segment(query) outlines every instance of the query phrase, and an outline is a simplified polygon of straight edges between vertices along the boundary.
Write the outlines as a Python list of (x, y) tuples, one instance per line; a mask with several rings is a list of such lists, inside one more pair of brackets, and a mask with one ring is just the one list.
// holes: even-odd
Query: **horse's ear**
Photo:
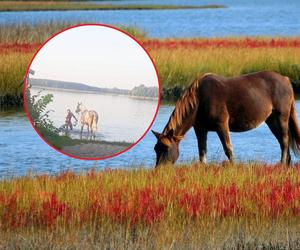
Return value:
[(151, 131), (155, 136), (158, 140), (159, 139), (161, 135), (160, 133), (152, 130)]

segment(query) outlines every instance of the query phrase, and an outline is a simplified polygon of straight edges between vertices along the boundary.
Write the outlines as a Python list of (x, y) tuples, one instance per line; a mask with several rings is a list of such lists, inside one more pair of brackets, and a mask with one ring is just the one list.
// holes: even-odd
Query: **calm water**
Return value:
[[(223, 4), (229, 7), (224, 9), (192, 10), (108, 11), (67, 11), (61, 12), (57, 11), (21, 12), (0, 12), (0, 24), (34, 23), (55, 21), (94, 22), (116, 25), (133, 25), (141, 28), (151, 37), (194, 37), (201, 36), (208, 37), (237, 35), (286, 36), (300, 36), (300, 0), (263, 0), (244, 1), (236, 0), (218, 0), (214, 1), (206, 0), (201, 1), (191, 0), (186, 1), (176, 0), (164, 0), (164, 4)], [(109, 160), (97, 161), (88, 161), (76, 160), (60, 154), (45, 144), (34, 131), (23, 111), (0, 111), (0, 176), (23, 175), (30, 171), (34, 173), (54, 173), (63, 170), (83, 171), (91, 168), (120, 167), (127, 167), (143, 165), (150, 167), (154, 166), (155, 156), (153, 149), (155, 139), (151, 132), (147, 134), (142, 141), (128, 152)], [(258, 161), (275, 162), (279, 160), (280, 154), (279, 145), (265, 124), (252, 131), (241, 133), (232, 133), (232, 140), (237, 160), (249, 161), (253, 160)], [(183, 162), (198, 158), (198, 151), (196, 139), (193, 130), (190, 130), (181, 144), (179, 161)], [(225, 157), (220, 143), (215, 133), (209, 133), (208, 140), (208, 161), (223, 161)], [(161, 106), (157, 117), (152, 127), (153, 130), (161, 131), (165, 125), (173, 108), (172, 106)], [(162, 4), (159, 0), (143, 0), (139, 1), (118, 1), (117, 4), (153, 3)], [(297, 101), (298, 118), (300, 116), (300, 102)]]
[[(149, 167), (153, 167), (155, 163), (155, 154), (153, 148), (156, 140), (150, 131), (141, 142), (129, 151), (115, 158), (101, 161), (87, 161), (72, 159), (59, 153), (45, 144), (34, 131), (23, 112), (12, 111), (0, 112), (0, 132), (1, 136), (0, 145), (0, 176), (23, 175), (30, 171), (34, 173), (55, 173), (62, 170), (82, 171), (94, 167), (98, 169), (108, 167), (112, 168), (121, 167), (129, 167), (143, 165)], [(244, 133), (232, 133), (232, 138), (235, 154), (238, 160), (247, 161), (263, 161), (271, 163), (277, 162), (280, 157), (280, 150), (277, 142), (265, 124), (258, 128)], [(180, 156), (179, 161), (182, 162), (198, 159), (198, 153), (197, 142), (192, 128), (186, 135), (180, 146)], [(220, 142), (215, 133), (211, 132), (208, 137), (208, 161), (221, 161), (226, 159)], [(158, 115), (152, 127), (153, 130), (162, 131), (174, 107), (172, 106), (161, 105)], [(300, 102), (297, 101), (298, 118), (300, 116)]]
[[(53, 94), (53, 102), (47, 106), (47, 110), (52, 110), (54, 111), (49, 113), (49, 118), (54, 124), (58, 128), (65, 123), (65, 117), (68, 107), (79, 120), (80, 119), (75, 112), (77, 106), (77, 102), (81, 102), (87, 109), (96, 111), (99, 117), (96, 137), (101, 140), (112, 141), (118, 141), (135, 142), (142, 136), (150, 125), (156, 112), (157, 106), (157, 101), (154, 101), (135, 99), (124, 96), (110, 95), (99, 95), (93, 94), (73, 93), (53, 90), (49, 91), (43, 90), (41, 94), (44, 95), (49, 93)], [(77, 126), (74, 127), (74, 133), (72, 137), (79, 138), (80, 122), (78, 122)], [(37, 89), (31, 89), (32, 94), (36, 94)], [(74, 123), (74, 117), (71, 122)], [(86, 131), (86, 126), (83, 130)]]
[[(127, 25), (136, 26), (144, 30), (151, 37), (196, 37), (201, 36), (205, 37), (228, 36), (295, 36), (300, 35), (300, 0), (263, 0), (244, 1), (236, 0), (204, 0), (200, 1), (194, 0), (183, 1), (179, 0), (164, 0), (163, 4), (185, 4), (191, 5), (208, 4), (212, 3), (225, 5), (228, 7), (223, 9), (165, 10), (142, 10), (138, 11), (134, 10), (106, 11), (47, 11), (25, 12), (0, 12), (0, 24), (9, 23), (33, 23), (57, 21), (84, 22), (92, 22), (116, 25)], [(162, 4), (160, 0), (140, 0), (138, 1), (114, 1), (105, 3), (120, 4), (134, 4), (138, 3), (151, 4)]]

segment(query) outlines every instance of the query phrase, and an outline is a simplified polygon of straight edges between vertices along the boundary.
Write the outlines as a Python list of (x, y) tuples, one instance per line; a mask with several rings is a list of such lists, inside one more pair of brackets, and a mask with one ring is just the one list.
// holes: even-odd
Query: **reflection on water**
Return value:
[[(43, 90), (40, 95), (45, 95), (49, 93), (53, 94), (53, 101), (47, 106), (46, 110), (52, 110), (54, 111), (49, 113), (49, 119), (54, 122), (54, 126), (58, 128), (65, 123), (65, 117), (67, 109), (70, 109), (79, 120), (78, 124), (74, 128), (73, 137), (78, 138), (80, 129), (80, 117), (75, 112), (78, 102), (80, 102), (89, 110), (95, 110), (98, 114), (98, 123), (96, 136), (98, 140), (135, 142), (143, 135), (151, 123), (155, 114), (157, 106), (157, 101), (141, 100), (119, 95), (107, 95), (76, 93), (62, 91), (48, 90)], [(32, 94), (37, 94), (38, 90), (33, 88), (31, 91)], [(85, 125), (84, 131), (86, 131), (86, 127)]]
[[(155, 163), (155, 154), (153, 148), (156, 141), (151, 132), (146, 135), (140, 143), (127, 152), (112, 159), (97, 161), (87, 161), (72, 159), (57, 152), (45, 144), (34, 131), (23, 112), (0, 112), (0, 176), (23, 175), (30, 171), (34, 173), (55, 173), (64, 170), (70, 170), (78, 172), (90, 169), (94, 167), (98, 169), (107, 167), (114, 168), (122, 167), (129, 168), (133, 166), (140, 166), (153, 167)], [(239, 133), (232, 133), (232, 140), (235, 153), (237, 160), (248, 161), (262, 161), (274, 163), (280, 160), (280, 149), (278, 143), (265, 124), (258, 128), (247, 132)], [(184, 138), (180, 146), (180, 156), (179, 161), (182, 162), (198, 159), (198, 151), (196, 138), (193, 130), (191, 129)], [(208, 136), (208, 161), (221, 161), (226, 159), (220, 142), (215, 133), (211, 132)], [(174, 107), (164, 105), (160, 107), (158, 115), (152, 127), (153, 130), (162, 131)], [(297, 101), (298, 119), (300, 116), (300, 102)], [(292, 161), (297, 161), (294, 157)]]

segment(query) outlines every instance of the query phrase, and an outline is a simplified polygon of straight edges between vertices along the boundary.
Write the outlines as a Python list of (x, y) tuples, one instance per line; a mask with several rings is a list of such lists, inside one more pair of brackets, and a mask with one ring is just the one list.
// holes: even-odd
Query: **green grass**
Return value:
[(22, 81), (26, 71), (27, 66), (30, 60), (33, 55), (33, 52), (28, 53), (24, 53), (12, 52), (14, 53), (1, 54), (0, 66), (0, 96), (9, 95), (13, 96), (17, 96), (21, 94), (23, 90), (20, 85)]
[(247, 73), (266, 70), (276, 71), (293, 79), (300, 83), (300, 48), (254, 48), (213, 48), (199, 48), (195, 49), (183, 48), (173, 49), (171, 52), (167, 49), (163, 49), (151, 50), (150, 53), (153, 57), (158, 69), (160, 77), (164, 87), (184, 86), (188, 86), (198, 74), (199, 75), (210, 72), (226, 76), (235, 76)]
[(0, 1), (0, 11), (36, 11), (65, 10), (163, 10), (186, 9), (197, 9), (220, 8), (226, 7), (222, 5), (201, 5), (197, 6), (189, 5), (152, 5), (136, 4), (128, 5), (106, 4), (97, 4), (89, 2), (89, 3), (84, 2), (58, 1)]
[[(197, 75), (209, 72), (220, 74), (226, 76), (235, 76), (251, 72), (266, 70), (276, 71), (291, 78), (295, 84), (294, 86), (297, 93), (300, 93), (300, 53), (299, 38), (276, 38), (273, 44), (273, 38), (253, 38), (252, 41), (242, 38), (202, 39), (175, 39), (170, 41), (166, 40), (154, 40), (147, 38), (145, 32), (132, 27), (120, 27), (124, 30), (137, 38), (145, 46), (156, 64), (161, 81), (161, 85), (164, 90), (163, 99), (172, 101), (176, 100), (184, 88), (190, 84)], [(22, 90), (19, 86), (29, 62), (34, 53), (42, 42), (58, 31), (76, 23), (68, 24), (48, 23), (50, 24), (1, 26), (0, 31), (0, 52), (1, 56), (0, 67), (0, 96), (9, 95), (12, 97), (17, 96), (22, 94)], [(253, 47), (249, 46), (254, 42), (269, 44), (265, 47)], [(275, 47), (277, 39), (280, 46)], [(174, 43), (178, 45), (173, 46)], [(236, 43), (237, 45), (231, 46)]]
[(77, 144), (79, 143), (77, 142), (68, 136), (63, 135), (59, 135), (55, 133), (51, 132), (46, 129), (41, 128), (37, 128), (37, 129), (45, 140), (50, 144), (55, 147), (55, 148), (60, 149), (64, 146), (73, 146)]
[[(11, 44), (28, 44), (37, 45), (42, 43), (46, 41), (50, 37), (56, 33), (62, 30), (72, 26), (80, 24), (84, 24), (86, 22), (48, 22), (50, 23), (30, 24), (10, 24), (0, 25), (0, 45)], [(136, 27), (128, 26), (116, 25), (116, 27), (124, 31), (137, 39), (141, 39), (146, 38), (146, 34), (143, 30)]]
[[(227, 76), (236, 76), (241, 74), (263, 70), (269, 70), (276, 71), (291, 78), (296, 83), (295, 87), (299, 94), (300, 74), (300, 48), (260, 48), (256, 49), (246, 48), (222, 48), (190, 49), (179, 48), (171, 51), (164, 49), (150, 49), (150, 54), (156, 63), (162, 86), (165, 89), (164, 94), (164, 98), (168, 100), (172, 100), (172, 96), (178, 97), (183, 89), (190, 84), (197, 75), (209, 72), (213, 72), (219, 74)], [(10, 94), (15, 95), (21, 94), (22, 90), (19, 86), (25, 72), (26, 67), (34, 51), (23, 53), (15, 52), (3, 54), (0, 63), (0, 95)]]
[(134, 143), (131, 143), (123, 141), (108, 141), (100, 140), (102, 141), (97, 140), (77, 139), (70, 138), (69, 136), (56, 134), (57, 133), (52, 133), (44, 129), (38, 129), (41, 134), (46, 141), (53, 146), (58, 149), (62, 149), (65, 146), (73, 146), (83, 144), (93, 143), (94, 144), (108, 145), (115, 146), (121, 146), (128, 147), (132, 145)]

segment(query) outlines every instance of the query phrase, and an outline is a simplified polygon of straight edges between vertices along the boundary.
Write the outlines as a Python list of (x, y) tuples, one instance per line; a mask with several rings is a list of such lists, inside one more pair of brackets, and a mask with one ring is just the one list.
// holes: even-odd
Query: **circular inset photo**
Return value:
[(71, 27), (53, 36), (36, 53), (27, 69), (24, 87), (24, 98), (26, 112), (33, 127), (46, 143), (62, 153), (76, 158), (87, 159), (103, 159), (115, 156), (126, 151), (140, 141), (150, 128), (155, 118), (159, 105), (159, 80), (154, 63), (144, 48), (131, 36), (113, 27), (95, 24), (88, 24)]

